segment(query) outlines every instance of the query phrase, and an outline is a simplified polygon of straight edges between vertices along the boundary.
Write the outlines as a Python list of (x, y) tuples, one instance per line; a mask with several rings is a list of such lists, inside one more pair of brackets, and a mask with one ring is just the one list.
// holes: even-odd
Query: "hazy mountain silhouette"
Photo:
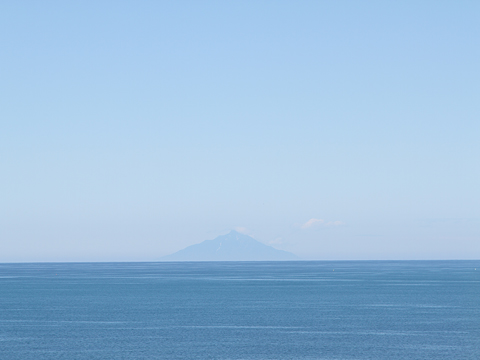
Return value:
[(258, 241), (249, 236), (239, 233), (235, 231), (231, 231), (230, 233), (220, 236), (212, 240), (206, 240), (198, 244), (191, 245), (186, 248), (167, 256), (162, 257), (160, 260), (165, 261), (267, 261), (294, 260), (298, 259), (297, 256), (289, 252), (273, 248)]

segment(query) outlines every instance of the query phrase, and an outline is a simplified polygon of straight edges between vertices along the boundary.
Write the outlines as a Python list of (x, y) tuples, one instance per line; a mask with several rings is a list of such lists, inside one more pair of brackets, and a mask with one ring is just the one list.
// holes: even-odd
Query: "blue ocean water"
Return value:
[(0, 360), (80, 359), (389, 359), (480, 359), (480, 261), (351, 261), (343, 262), (113, 263), (64, 263), (0, 264)]

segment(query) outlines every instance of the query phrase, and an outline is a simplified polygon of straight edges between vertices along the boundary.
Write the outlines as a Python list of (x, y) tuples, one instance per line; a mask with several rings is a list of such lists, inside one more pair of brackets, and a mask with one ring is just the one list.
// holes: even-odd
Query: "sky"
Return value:
[(480, 259), (480, 2), (474, 1), (53, 1), (0, 2), (0, 262), (49, 261), (155, 261), (162, 256), (236, 229), (266, 244), (295, 253), (303, 259), (333, 260), (398, 259)]

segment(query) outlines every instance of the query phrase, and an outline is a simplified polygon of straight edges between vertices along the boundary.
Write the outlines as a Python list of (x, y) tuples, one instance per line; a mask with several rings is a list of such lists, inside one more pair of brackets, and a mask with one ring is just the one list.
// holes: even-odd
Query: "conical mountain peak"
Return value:
[(173, 254), (164, 257), (160, 260), (169, 261), (269, 261), (294, 260), (298, 258), (293, 254), (282, 250), (276, 249), (270, 246), (264, 244), (247, 235), (231, 230), (229, 233), (219, 236), (212, 240), (206, 240), (198, 244), (192, 245)]

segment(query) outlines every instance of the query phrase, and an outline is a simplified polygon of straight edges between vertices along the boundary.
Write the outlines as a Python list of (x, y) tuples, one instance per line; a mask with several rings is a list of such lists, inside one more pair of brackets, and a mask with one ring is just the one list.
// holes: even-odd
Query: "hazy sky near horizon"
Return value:
[(237, 228), (265, 243), (309, 259), (480, 259), (480, 3), (475, 1), (169, 1), (24, 1), (0, 3), (0, 261), (74, 261), (151, 260)]

